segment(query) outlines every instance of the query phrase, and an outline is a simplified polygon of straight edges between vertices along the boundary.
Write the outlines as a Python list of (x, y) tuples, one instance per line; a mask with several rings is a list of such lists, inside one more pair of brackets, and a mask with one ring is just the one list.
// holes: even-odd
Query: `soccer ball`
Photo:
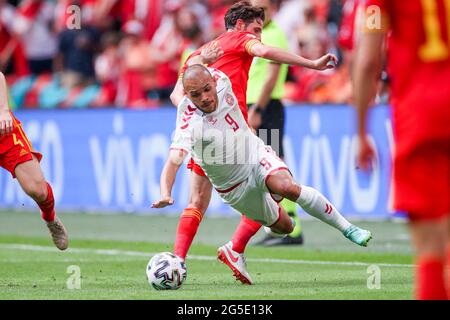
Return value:
[(187, 276), (187, 272), (185, 264), (180, 258), (169, 252), (163, 252), (153, 256), (147, 264), (146, 272), (148, 281), (156, 290), (175, 290), (180, 288)]

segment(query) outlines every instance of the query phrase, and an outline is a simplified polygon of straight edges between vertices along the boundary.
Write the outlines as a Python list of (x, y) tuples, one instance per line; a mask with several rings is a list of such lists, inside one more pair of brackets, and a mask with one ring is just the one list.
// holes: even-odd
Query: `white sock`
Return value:
[(301, 192), (299, 197), (296, 201), (306, 212), (312, 216), (317, 218), (322, 221), (334, 227), (342, 232), (346, 230), (351, 225), (339, 212), (319, 191), (313, 188), (306, 186), (301, 186)]

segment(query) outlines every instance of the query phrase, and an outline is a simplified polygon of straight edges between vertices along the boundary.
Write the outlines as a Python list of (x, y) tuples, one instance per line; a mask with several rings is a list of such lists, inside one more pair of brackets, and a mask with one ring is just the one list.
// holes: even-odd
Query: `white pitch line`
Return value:
[[(402, 264), (380, 263), (375, 262), (371, 263), (359, 262), (329, 261), (305, 260), (272, 259), (268, 258), (249, 258), (246, 260), (250, 262), (263, 263), (299, 264), (320, 265), (334, 265), (357, 266), (365, 266), (376, 265), (382, 267), (393, 267), (408, 268), (416, 266), (412, 264)], [(113, 255), (118, 256), (122, 255), (131, 256), (145, 257), (149, 258), (157, 253), (149, 252), (131, 251), (116, 249), (99, 249), (77, 248), (70, 248), (63, 252), (68, 253), (86, 253), (102, 255)], [(50, 252), (60, 252), (56, 248), (48, 246), (29, 245), (21, 244), (0, 244), (0, 248), (4, 249), (13, 250), (37, 251)], [(215, 256), (208, 256), (188, 255), (189, 260), (202, 260), (213, 261), (217, 259)]]

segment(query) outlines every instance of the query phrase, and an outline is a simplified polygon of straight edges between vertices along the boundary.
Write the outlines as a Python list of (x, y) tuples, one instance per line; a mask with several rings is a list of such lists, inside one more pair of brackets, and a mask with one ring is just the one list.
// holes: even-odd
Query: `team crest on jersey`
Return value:
[(226, 101), (228, 105), (233, 106), (235, 101), (234, 102), (234, 98), (231, 94), (227, 93), (225, 96), (225, 101)]
[(212, 116), (208, 116), (210, 117), (207, 117), (207, 121), (213, 125), (217, 122), (217, 119)]

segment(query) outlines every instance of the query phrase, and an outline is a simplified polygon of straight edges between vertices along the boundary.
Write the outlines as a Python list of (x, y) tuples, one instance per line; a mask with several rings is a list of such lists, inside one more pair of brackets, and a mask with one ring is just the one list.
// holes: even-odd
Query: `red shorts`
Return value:
[(12, 133), (2, 137), (0, 137), (0, 166), (10, 172), (14, 178), (16, 177), (14, 172), (17, 165), (29, 161), (33, 159), (33, 155), (35, 155), (39, 162), (42, 158), (42, 156), (39, 152), (34, 152), (31, 144), (24, 132), (22, 128), (22, 124), (13, 116), (13, 120), (14, 126)]
[(191, 157), (187, 165), (187, 168), (199, 175), (202, 176), (206, 176), (206, 175), (203, 170), (200, 166), (196, 164), (192, 158)]
[(442, 139), (435, 142), (421, 143), (414, 148), (407, 152), (396, 152), (393, 167), (394, 208), (398, 210), (406, 212), (411, 220), (435, 220), (447, 216), (450, 212), (450, 139)]

